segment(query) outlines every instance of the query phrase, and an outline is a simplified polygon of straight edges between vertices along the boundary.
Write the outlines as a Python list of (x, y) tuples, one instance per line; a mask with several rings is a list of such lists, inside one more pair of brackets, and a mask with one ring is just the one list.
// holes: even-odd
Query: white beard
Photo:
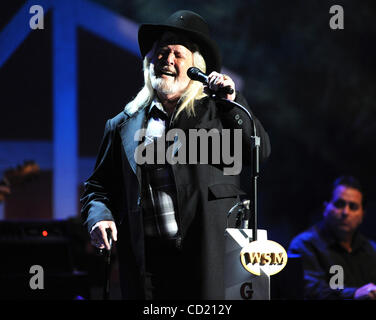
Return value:
[(180, 90), (180, 86), (179, 82), (174, 81), (173, 77), (172, 76), (170, 81), (170, 79), (161, 78), (156, 76), (154, 70), (154, 64), (150, 64), (149, 71), (149, 73), (151, 84), (154, 90), (161, 93), (166, 95), (173, 94), (179, 91)]

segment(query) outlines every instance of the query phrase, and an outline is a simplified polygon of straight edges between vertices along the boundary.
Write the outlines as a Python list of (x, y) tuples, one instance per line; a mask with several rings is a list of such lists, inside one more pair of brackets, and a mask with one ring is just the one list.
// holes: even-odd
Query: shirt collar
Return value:
[(155, 115), (163, 119), (167, 118), (168, 116), (167, 112), (164, 110), (163, 106), (159, 100), (158, 97), (154, 97), (154, 98), (148, 110), (148, 118), (149, 118), (153, 115)]

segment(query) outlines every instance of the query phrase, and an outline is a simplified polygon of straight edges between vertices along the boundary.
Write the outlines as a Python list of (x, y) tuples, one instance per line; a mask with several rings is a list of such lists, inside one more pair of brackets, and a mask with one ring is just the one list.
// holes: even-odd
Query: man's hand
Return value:
[(110, 221), (104, 220), (98, 222), (93, 226), (91, 231), (90, 234), (91, 240), (91, 244), (100, 249), (107, 248), (105, 249), (110, 250), (110, 245), (107, 238), (107, 234), (106, 229), (110, 229), (112, 232), (112, 239), (117, 242), (117, 231), (116, 226), (114, 221)]
[[(228, 76), (224, 74), (222, 74), (215, 72), (213, 72), (209, 74), (208, 79), (208, 88), (213, 91), (215, 92), (220, 88), (228, 86), (232, 88), (235, 91), (231, 94), (232, 95), (228, 94), (223, 97), (229, 100), (234, 101), (236, 96), (235, 89), (235, 84), (233, 80)], [(207, 93), (207, 90), (204, 91)]]
[(369, 283), (357, 289), (354, 295), (354, 299), (359, 300), (366, 300), (364, 299), (371, 300), (376, 300), (376, 285), (372, 284), (374, 283)]

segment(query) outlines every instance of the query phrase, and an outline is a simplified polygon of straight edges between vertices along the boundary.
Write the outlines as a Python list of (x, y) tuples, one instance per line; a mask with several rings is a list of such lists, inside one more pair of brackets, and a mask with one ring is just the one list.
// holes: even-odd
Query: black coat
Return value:
[[(134, 160), (134, 152), (138, 144), (134, 139), (135, 132), (144, 126), (146, 108), (131, 115), (124, 112), (107, 121), (103, 138), (94, 172), (85, 184), (85, 190), (81, 200), (83, 217), (89, 230), (99, 220), (113, 220), (117, 223), (118, 233), (117, 252), (119, 253), (120, 277), (126, 291), (122, 293), (126, 299), (144, 299), (144, 274), (145, 270), (143, 225), (139, 201), (141, 178), (140, 171)], [(223, 271), (224, 247), (224, 231), (226, 227), (226, 214), (236, 202), (238, 196), (245, 194), (240, 188), (240, 175), (224, 175), (221, 165), (199, 164), (178, 164), (172, 165), (177, 190), (179, 219), (178, 223), (182, 238), (182, 250), (186, 254), (188, 270), (182, 270), (182, 286), (195, 284), (195, 299), (224, 299)], [(195, 107), (196, 115), (191, 117), (182, 112), (172, 126), (181, 129), (202, 128), (206, 129), (243, 128), (243, 160), (249, 164), (250, 158), (250, 144), (252, 132), (250, 122), (243, 111), (230, 107), (219, 107), (214, 100), (207, 97), (199, 101)], [(270, 155), (269, 137), (258, 120), (254, 117), (258, 135), (261, 139), (260, 162)], [(245, 101), (238, 92), (236, 101), (249, 109)]]

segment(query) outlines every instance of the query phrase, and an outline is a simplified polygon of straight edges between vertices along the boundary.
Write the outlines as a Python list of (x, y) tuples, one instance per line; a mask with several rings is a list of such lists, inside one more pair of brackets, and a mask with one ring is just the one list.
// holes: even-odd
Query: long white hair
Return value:
[[(138, 93), (135, 98), (126, 105), (124, 109), (128, 114), (132, 114), (144, 108), (149, 105), (153, 100), (155, 96), (155, 91), (152, 86), (150, 78), (150, 71), (149, 73), (150, 65), (151, 55), (150, 53), (154, 51), (155, 45), (152, 50), (145, 57), (143, 61), (144, 85), (142, 89)], [(177, 105), (178, 109), (173, 120), (184, 110), (186, 111), (188, 116), (196, 115), (195, 114), (194, 106), (195, 100), (199, 100), (207, 95), (203, 92), (203, 85), (201, 82), (190, 80), (190, 81), (186, 90), (179, 100)], [(193, 52), (193, 66), (198, 68), (204, 72), (206, 72), (206, 63), (203, 57), (198, 51)]]

